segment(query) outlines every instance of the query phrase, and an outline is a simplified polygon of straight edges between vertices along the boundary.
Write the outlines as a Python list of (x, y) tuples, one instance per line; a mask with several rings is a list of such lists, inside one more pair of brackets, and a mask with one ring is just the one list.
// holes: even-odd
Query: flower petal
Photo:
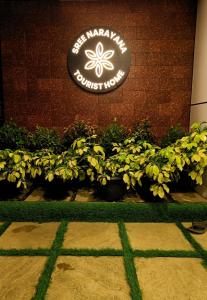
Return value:
[(103, 60), (102, 63), (103, 67), (108, 70), (114, 70), (114, 67), (112, 63), (106, 60)]
[(103, 54), (102, 58), (103, 60), (107, 60), (111, 58), (114, 54), (114, 50), (107, 50), (109, 51), (105, 51)]
[(103, 71), (103, 67), (101, 63), (97, 63), (96, 66), (95, 72), (98, 78), (99, 76), (99, 79), (102, 75)]
[(96, 58), (96, 53), (94, 51), (90, 50), (85, 50), (85, 53), (88, 58), (92, 60), (95, 60)]
[(101, 58), (103, 54), (103, 44), (100, 42), (99, 42), (96, 47), (96, 56), (97, 58)]
[(92, 69), (96, 67), (96, 61), (94, 60), (90, 60), (92, 61), (89, 61), (85, 64), (84, 69), (88, 70)]

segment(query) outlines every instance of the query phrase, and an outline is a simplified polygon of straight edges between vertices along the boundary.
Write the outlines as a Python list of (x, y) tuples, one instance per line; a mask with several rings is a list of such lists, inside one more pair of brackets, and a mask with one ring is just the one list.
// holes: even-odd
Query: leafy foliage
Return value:
[(27, 186), (27, 180), (29, 176), (31, 168), (31, 164), (32, 156), (29, 152), (20, 150), (13, 151), (11, 150), (0, 150), (0, 181), (5, 180), (9, 182), (13, 182), (17, 184), (17, 188), (21, 187), (26, 188)]
[(171, 127), (165, 137), (164, 136), (161, 142), (161, 145), (163, 148), (168, 146), (176, 142), (176, 140), (181, 138), (186, 135), (186, 133), (184, 129), (178, 124), (178, 125)]
[(90, 124), (84, 121), (76, 121), (76, 122), (67, 128), (65, 129), (63, 139), (63, 144), (66, 149), (68, 149), (76, 139), (84, 137), (85, 138), (89, 137), (96, 134), (96, 128)]
[[(128, 189), (132, 188), (136, 189), (137, 186), (142, 186), (144, 180), (148, 178), (149, 184), (149, 188), (153, 195), (163, 199), (170, 191), (169, 187), (171, 182), (177, 181), (184, 170), (195, 183), (201, 185), (202, 183), (204, 171), (207, 166), (207, 127), (203, 127), (199, 124), (195, 123), (192, 127), (189, 135), (183, 137), (167, 147), (163, 148), (142, 140), (137, 141), (134, 137), (130, 137), (119, 143), (113, 143), (112, 155), (107, 158), (105, 149), (101, 145), (96, 143), (97, 136), (93, 135), (89, 137), (76, 139), (68, 150), (60, 153), (55, 153), (53, 149), (44, 149), (31, 152), (24, 150), (0, 150), (0, 180), (16, 183), (18, 188), (27, 186), (27, 180), (31, 180), (39, 176), (43, 176), (49, 183), (58, 178), (63, 181), (70, 181), (75, 179), (82, 181), (87, 178), (92, 182), (98, 182), (102, 185), (106, 185), (111, 179), (117, 177), (122, 178)], [(42, 141), (41, 146), (45, 144)]]
[(128, 188), (135, 188), (137, 184), (142, 185), (142, 179), (147, 178), (150, 180), (150, 191), (156, 196), (163, 198), (170, 192), (168, 184), (179, 179), (181, 172), (186, 171), (193, 181), (197, 184), (202, 184), (202, 176), (207, 165), (207, 127), (201, 128), (200, 124), (194, 124), (189, 135), (177, 140), (174, 144), (162, 149), (159, 147), (143, 141), (136, 143), (134, 138), (130, 138), (119, 144), (114, 144), (114, 150), (118, 153), (106, 159), (104, 173), (106, 181), (108, 176), (110, 178), (116, 176), (121, 176)]
[(116, 123), (111, 123), (113, 124), (109, 124), (104, 130), (100, 138), (100, 145), (105, 149), (107, 156), (111, 155), (113, 153), (112, 151), (113, 147), (113, 143), (122, 143), (126, 137), (127, 135), (126, 129), (122, 126)]
[[(103, 175), (104, 170), (105, 160), (105, 152), (103, 147), (98, 144), (97, 145), (94, 141), (98, 138), (94, 135), (88, 138), (83, 138), (75, 140), (73, 144), (72, 143), (72, 148), (75, 153), (78, 157), (78, 164), (82, 167), (82, 171), (80, 179), (83, 180), (87, 177), (92, 183), (96, 180), (100, 182), (100, 183), (104, 185), (107, 183), (104, 173)], [(107, 179), (111, 179), (108, 176)]]
[(144, 121), (135, 124), (132, 133), (132, 137), (134, 138), (135, 142), (141, 141), (145, 141), (144, 140), (151, 143), (154, 143), (154, 138), (152, 133), (150, 124), (149, 124), (148, 120), (144, 120)]
[(55, 152), (61, 152), (63, 148), (62, 147), (61, 139), (59, 135), (56, 131), (55, 129), (51, 129), (43, 127), (37, 126), (35, 132), (31, 134), (30, 135), (30, 149), (34, 150), (49, 149)]
[(28, 148), (28, 131), (23, 127), (21, 127), (17, 126), (14, 122), (10, 122), (6, 124), (3, 124), (0, 128), (0, 149), (14, 149), (12, 150), (19, 149), (24, 149)]

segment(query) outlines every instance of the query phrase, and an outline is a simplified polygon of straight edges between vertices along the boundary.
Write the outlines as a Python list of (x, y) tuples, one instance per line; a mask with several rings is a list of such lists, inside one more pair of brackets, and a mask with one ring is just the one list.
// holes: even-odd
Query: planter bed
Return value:
[(67, 202), (61, 202), (57, 201), (51, 202), (32, 202), (2, 201), (0, 204), (0, 221), (37, 221), (41, 222), (66, 220), (87, 221), (101, 221), (116, 222), (120, 221), (133, 222), (165, 222), (188, 221), (199, 221), (206, 220), (207, 216), (207, 204), (198, 204), (156, 203), (110, 203), (102, 202), (89, 203)]
[[(48, 197), (47, 193), (46, 193), (44, 188), (40, 186), (32, 190), (30, 194), (26, 197), (25, 201), (30, 201), (34, 202), (41, 201), (55, 201), (53, 200), (61, 201), (65, 201), (72, 202), (70, 201), (81, 202), (114, 202), (112, 201), (107, 201), (103, 200), (108, 198), (101, 199), (98, 197), (96, 195), (95, 189), (87, 187), (82, 187), (78, 189), (74, 189), (68, 188), (66, 193), (64, 197), (60, 197), (56, 199), (54, 195), (52, 197)], [(188, 192), (177, 191), (179, 192), (174, 192), (169, 194), (168, 201), (170, 203), (207, 203), (207, 199), (206, 199), (194, 191)], [(142, 195), (132, 191), (128, 191), (124, 196), (119, 202), (130, 203), (156, 202), (161, 203), (166, 202), (166, 200), (159, 199), (158, 197), (156, 198), (149, 194), (148, 197), (142, 197)]]

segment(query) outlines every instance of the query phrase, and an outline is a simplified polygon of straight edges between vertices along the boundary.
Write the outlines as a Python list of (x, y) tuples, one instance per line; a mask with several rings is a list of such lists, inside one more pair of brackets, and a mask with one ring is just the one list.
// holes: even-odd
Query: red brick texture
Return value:
[[(100, 127), (112, 122), (115, 118), (119, 122), (129, 127), (140, 120), (148, 118), (157, 136), (162, 136), (169, 127), (178, 123), (188, 128), (189, 118), (195, 29), (196, 11), (196, 0), (190, 0), (134, 0), (86, 1), (25, 1), (1, 1), (1, 38), (5, 110), (6, 120), (13, 119), (20, 125), (33, 129), (37, 124), (61, 129), (78, 119), (89, 120)], [(84, 91), (77, 86), (68, 75), (67, 66), (67, 55), (69, 47), (82, 30), (95, 26), (108, 26), (121, 33), (127, 42), (132, 54), (132, 62), (128, 78), (119, 88), (112, 92), (104, 95), (91, 94)]]

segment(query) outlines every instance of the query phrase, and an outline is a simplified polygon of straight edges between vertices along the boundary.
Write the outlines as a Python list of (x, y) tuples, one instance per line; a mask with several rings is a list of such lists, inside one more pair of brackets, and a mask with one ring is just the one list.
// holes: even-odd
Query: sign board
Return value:
[(94, 93), (105, 93), (113, 90), (123, 83), (127, 76), (129, 71), (131, 59), (131, 55), (125, 40), (114, 30), (108, 28), (104, 28), (95, 28), (89, 29), (82, 33), (77, 37), (69, 51), (68, 58), (68, 66), (69, 72), (76, 83), (85, 90)]

